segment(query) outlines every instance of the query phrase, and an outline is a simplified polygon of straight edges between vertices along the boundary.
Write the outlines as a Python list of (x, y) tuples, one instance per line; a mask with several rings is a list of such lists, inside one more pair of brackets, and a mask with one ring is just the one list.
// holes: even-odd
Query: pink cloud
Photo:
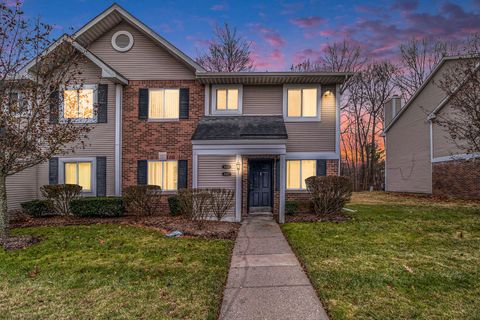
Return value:
[(312, 17), (299, 18), (291, 19), (290, 22), (295, 25), (303, 28), (316, 26), (320, 24), (325, 21), (322, 17), (316, 16), (310, 16)]
[(286, 42), (284, 39), (276, 30), (265, 27), (260, 24), (252, 24), (251, 27), (252, 30), (257, 33), (258, 33), (259, 31), (263, 38), (270, 46), (275, 47), (279, 47), (283, 46)]
[(272, 51), (267, 53), (255, 50), (251, 54), (251, 58), (255, 65), (256, 69), (262, 71), (266, 70), (270, 71), (275, 70), (285, 70), (285, 63), (286, 63), (284, 54), (279, 49), (275, 49)]

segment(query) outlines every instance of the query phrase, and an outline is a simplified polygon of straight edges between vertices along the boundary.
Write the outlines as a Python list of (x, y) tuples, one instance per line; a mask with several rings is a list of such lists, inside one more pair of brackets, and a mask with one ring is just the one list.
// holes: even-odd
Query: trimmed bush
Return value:
[(126, 188), (124, 192), (124, 197), (123, 197), (125, 205), (128, 211), (140, 215), (150, 216), (159, 213), (160, 205), (160, 201), (161, 187), (152, 185), (139, 185), (137, 186), (131, 186)]
[(74, 184), (58, 184), (56, 185), (45, 185), (40, 188), (42, 194), (46, 199), (51, 201), (53, 205), (54, 211), (61, 215), (71, 215), (70, 202), (75, 199), (79, 197), (82, 187), (78, 185)]
[(180, 199), (176, 196), (169, 196), (168, 199), (169, 211), (170, 215), (175, 216), (180, 215), (181, 213)]
[(33, 200), (26, 202), (21, 203), (21, 206), (24, 211), (30, 215), (34, 217), (40, 217), (45, 216), (50, 214), (54, 211), (52, 202), (48, 200), (43, 200), (35, 199), (37, 200)]
[(71, 201), (70, 206), (72, 212), (74, 216), (89, 217), (115, 217), (122, 216), (125, 210), (124, 208), (123, 199), (120, 197), (86, 197), (84, 198), (76, 199)]
[(298, 212), (299, 205), (298, 201), (286, 201), (285, 204), (285, 213), (288, 215), (292, 215)]
[(318, 214), (334, 214), (340, 212), (345, 205), (350, 200), (352, 193), (352, 185), (349, 179), (345, 177), (333, 176), (323, 176), (315, 177), (306, 178), (306, 185), (311, 197), (314, 207), (315, 212)]

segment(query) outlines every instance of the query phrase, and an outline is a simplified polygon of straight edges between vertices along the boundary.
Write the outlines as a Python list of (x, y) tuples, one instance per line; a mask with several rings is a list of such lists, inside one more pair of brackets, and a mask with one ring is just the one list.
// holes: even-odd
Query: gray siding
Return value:
[[(439, 125), (434, 121), (433, 130), (433, 153), (434, 157), (441, 157), (450, 156), (454, 155), (467, 153), (466, 149), (459, 148), (454, 141), (450, 138), (449, 132), (444, 128)], [(439, 112), (438, 116), (442, 118), (448, 118), (452, 112), (451, 108), (447, 105)]]
[[(129, 79), (132, 80), (171, 80), (194, 79), (194, 72), (168, 52), (128, 23), (123, 22), (102, 36), (91, 44), (88, 49), (113, 68)], [(121, 29), (129, 32), (133, 35), (134, 41), (133, 47), (127, 52), (119, 52), (114, 49), (111, 44), (111, 39), (113, 34)]]
[(14, 175), (7, 177), (7, 202), (9, 210), (16, 210), (21, 208), (20, 203), (31, 200), (35, 198), (37, 193), (36, 188), (37, 187), (35, 179), (36, 173), (36, 168), (34, 167), (25, 170)]
[(268, 86), (243, 86), (243, 114), (248, 115), (282, 115), (283, 109), (282, 105), (283, 101), (283, 86)]

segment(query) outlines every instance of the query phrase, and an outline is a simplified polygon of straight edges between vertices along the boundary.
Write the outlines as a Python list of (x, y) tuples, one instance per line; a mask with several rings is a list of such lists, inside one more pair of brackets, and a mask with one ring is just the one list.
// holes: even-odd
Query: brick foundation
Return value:
[(480, 199), (480, 159), (465, 161), (461, 160), (435, 163), (433, 163), (432, 170), (432, 189), (434, 195), (451, 196), (466, 198), (471, 198)]
[[(200, 119), (204, 113), (204, 87), (192, 80), (178, 81), (134, 81), (130, 80), (123, 92), (122, 127), (122, 188), (133, 185), (137, 185), (137, 160), (157, 160), (159, 152), (166, 152), (168, 160), (188, 160), (188, 186), (192, 187), (192, 150), (191, 137)], [(138, 119), (138, 93), (140, 88), (189, 88), (189, 118), (176, 121), (157, 122)], [(167, 194), (162, 199), (162, 211), (168, 212)]]

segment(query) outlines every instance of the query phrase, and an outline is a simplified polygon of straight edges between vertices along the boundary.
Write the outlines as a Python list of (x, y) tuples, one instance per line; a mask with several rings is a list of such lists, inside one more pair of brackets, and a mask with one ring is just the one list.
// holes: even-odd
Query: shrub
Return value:
[(170, 215), (175, 216), (179, 215), (181, 214), (181, 210), (180, 201), (178, 197), (179, 196), (169, 196), (168, 199), (169, 211)]
[(33, 200), (26, 202), (21, 203), (21, 205), (22, 209), (30, 215), (34, 217), (39, 217), (44, 216), (50, 214), (54, 211), (52, 202), (48, 200), (41, 200), (35, 199), (37, 200)]
[(340, 212), (346, 203), (350, 200), (352, 193), (352, 186), (350, 181), (347, 177), (331, 176), (325, 176), (323, 177), (308, 177), (305, 181), (313, 203), (315, 212), (318, 214), (332, 214)]
[(210, 194), (209, 201), (209, 208), (214, 215), (217, 219), (219, 221), (226, 215), (228, 210), (232, 207), (235, 194), (233, 190), (227, 189), (207, 189)]
[(199, 228), (203, 228), (204, 221), (207, 217), (210, 207), (210, 202), (211, 194), (208, 190), (204, 189), (181, 189), (178, 194), (182, 213), (186, 214), (188, 218), (194, 221), (197, 221)]
[(77, 216), (90, 217), (117, 217), (123, 215), (124, 211), (123, 199), (120, 197), (85, 197), (87, 198), (82, 198), (71, 201), (70, 205), (72, 213)]
[(159, 212), (160, 204), (160, 199), (161, 187), (152, 185), (140, 185), (138, 186), (131, 186), (126, 188), (124, 192), (124, 197), (123, 197), (125, 205), (128, 211), (141, 215), (145, 215), (148, 216), (153, 215)]
[(45, 185), (40, 188), (42, 195), (48, 200), (52, 201), (54, 211), (61, 215), (71, 215), (70, 202), (78, 197), (83, 187), (75, 184), (58, 184), (56, 185)]
[(292, 215), (298, 212), (299, 205), (298, 201), (286, 201), (285, 204), (285, 213), (288, 215)]

